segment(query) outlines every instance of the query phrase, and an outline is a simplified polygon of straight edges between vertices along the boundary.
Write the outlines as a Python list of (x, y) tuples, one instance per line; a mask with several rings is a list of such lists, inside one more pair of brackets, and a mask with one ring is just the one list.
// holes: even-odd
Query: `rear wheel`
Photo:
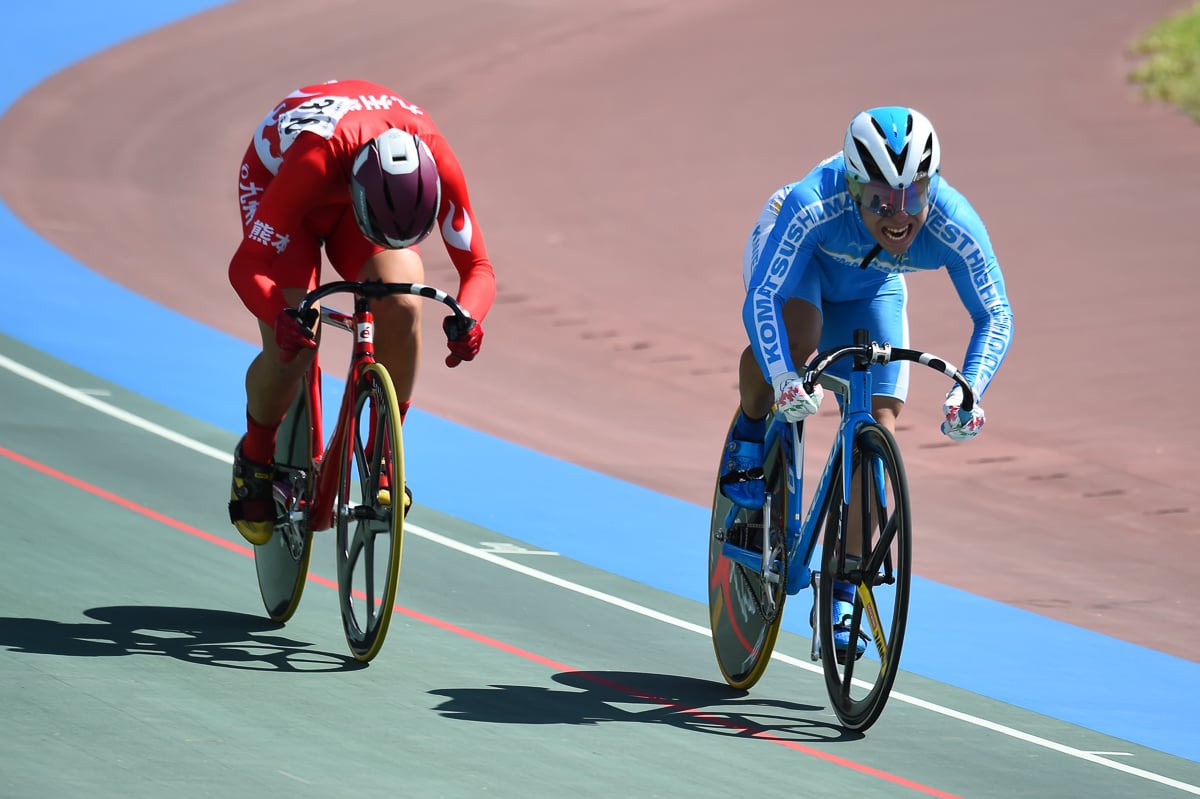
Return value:
[(313, 472), (311, 458), (311, 410), (306, 389), (301, 391), (282, 422), (277, 435), (275, 505), (277, 522), (273, 535), (267, 543), (253, 548), (261, 597), (268, 615), (274, 621), (284, 623), (293, 615), (299, 604), (305, 584), (312, 547), (312, 534), (305, 511), (313, 489)]
[[(849, 729), (864, 731), (877, 720), (889, 696), (899, 665), (908, 609), (911, 572), (911, 524), (907, 483), (897, 444), (889, 431), (878, 424), (867, 424), (855, 434), (853, 458), (853, 490), (849, 507), (840, 498), (840, 468), (835, 469), (833, 485), (839, 496), (831, 504), (824, 533), (819, 580), (817, 610), (820, 653), (829, 697), (839, 720)], [(853, 611), (839, 620), (847, 646), (835, 647), (834, 581), (854, 586)], [(862, 520), (862, 524), (843, 525), (843, 519)], [(854, 657), (861, 640), (864, 653)], [(860, 552), (858, 559), (847, 554), (847, 550)], [(856, 538), (857, 545), (847, 545)]]
[[(787, 498), (786, 471), (780, 443), (777, 438), (775, 445), (767, 452), (764, 467), (768, 500), (763, 509), (748, 510), (738, 507), (722, 494), (718, 482), (715, 489), (710, 527), (708, 588), (710, 626), (716, 658), (725, 681), (732, 687), (747, 690), (758, 682), (769, 663), (781, 624), (786, 591), (784, 540)], [(762, 560), (764, 530), (769, 553), (768, 561), (774, 564), (769, 579), (764, 580), (761, 571), (728, 556), (734, 549), (751, 560)]]
[(382, 364), (370, 364), (364, 368), (356, 383), (348, 449), (342, 458), (336, 518), (337, 538), (337, 566), (341, 612), (346, 639), (355, 658), (365, 662), (375, 658), (383, 644), (393, 612), (402, 553), (405, 494), (400, 412), (392, 381)]

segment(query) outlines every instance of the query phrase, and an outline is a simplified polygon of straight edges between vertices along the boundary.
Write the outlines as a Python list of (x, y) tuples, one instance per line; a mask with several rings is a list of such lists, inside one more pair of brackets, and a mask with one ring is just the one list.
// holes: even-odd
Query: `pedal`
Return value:
[[(376, 496), (378, 505), (385, 507), (390, 508), (392, 504), (392, 499), (390, 489), (381, 487), (378, 491)], [(404, 491), (405, 492), (403, 510), (405, 518), (412, 505), (412, 495), (406, 484)]]

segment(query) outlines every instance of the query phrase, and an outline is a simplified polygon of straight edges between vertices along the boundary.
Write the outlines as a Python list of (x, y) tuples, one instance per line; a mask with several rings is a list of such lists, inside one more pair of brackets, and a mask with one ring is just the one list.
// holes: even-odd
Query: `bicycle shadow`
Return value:
[(31, 618), (0, 618), (0, 646), (14, 652), (81, 657), (117, 657), (135, 655), (153, 655), (169, 657), (189, 663), (235, 669), (295, 673), (351, 671), (368, 666), (346, 655), (307, 649), (311, 643), (271, 634), (284, 626), (265, 617), (226, 611), (195, 608), (155, 606), (109, 606), (85, 610), (84, 615), (100, 623), (71, 623)]
[(551, 679), (574, 690), (558, 690), (537, 686), (515, 685), (493, 685), (483, 688), (440, 689), (428, 692), (447, 699), (435, 709), (445, 717), (469, 721), (516, 724), (597, 724), (607, 722), (666, 724), (683, 730), (741, 737), (769, 736), (774, 739), (810, 743), (827, 743), (860, 739), (864, 735), (846, 730), (835, 721), (817, 717), (825, 707), (756, 697), (721, 682), (673, 675), (639, 672), (616, 672), (576, 671), (556, 673)]

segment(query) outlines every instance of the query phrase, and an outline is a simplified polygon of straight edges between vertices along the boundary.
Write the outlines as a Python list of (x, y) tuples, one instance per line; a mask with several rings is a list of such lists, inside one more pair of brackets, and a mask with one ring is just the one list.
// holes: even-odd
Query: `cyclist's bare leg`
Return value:
[(741, 354), (739, 365), (739, 385), (740, 405), (743, 413), (750, 419), (764, 418), (770, 410), (773, 403), (773, 394), (772, 387), (765, 379), (750, 346), (747, 346)]
[[(808, 358), (817, 348), (821, 331), (822, 315), (819, 309), (805, 300), (794, 298), (784, 302), (783, 315), (788, 337), (790, 354), (797, 370), (801, 369)], [(749, 419), (757, 419), (765, 417), (772, 407), (774, 400), (773, 388), (763, 375), (751, 350), (748, 346), (742, 353), (739, 365), (739, 393), (742, 410)]]
[[(418, 369), (421, 337), (421, 298), (409, 295), (395, 295), (373, 303), (371, 308), (376, 321), (377, 333), (374, 343), (376, 358), (387, 370), (393, 382), (399, 404), (405, 411), (413, 393)], [(359, 280), (380, 280), (393, 283), (424, 282), (423, 264), (418, 252), (412, 249), (398, 250), (384, 250), (373, 255), (365, 262), (359, 274)]]
[[(247, 370), (245, 381), (247, 400), (247, 412), (253, 421), (266, 428), (273, 428), (278, 426), (293, 401), (305, 371), (312, 362), (313, 350), (302, 352), (286, 363), (281, 360), (273, 328), (260, 321), (259, 325), (262, 342), (262, 350), (251, 363)], [(284, 289), (283, 293), (290, 306), (296, 307), (305, 294), (305, 289)]]
[(875, 395), (872, 399), (872, 413), (877, 422), (894, 434), (896, 427), (896, 421), (904, 405), (903, 401), (895, 397), (880, 395)]

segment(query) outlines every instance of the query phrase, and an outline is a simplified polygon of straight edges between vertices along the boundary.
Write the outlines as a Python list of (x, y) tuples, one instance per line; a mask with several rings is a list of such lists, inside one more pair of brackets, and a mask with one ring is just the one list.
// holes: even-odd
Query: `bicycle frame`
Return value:
[[(354, 342), (341, 404), (333, 433), (327, 447), (324, 442), (322, 397), (319, 360), (316, 356), (305, 375), (304, 385), (310, 410), (310, 449), (315, 477), (315, 484), (308, 512), (310, 531), (319, 531), (331, 528), (335, 522), (334, 512), (340, 481), (350, 481), (353, 453), (347, 445), (351, 430), (351, 405), (354, 395), (354, 388), (364, 371), (375, 363), (374, 338), (375, 327), (369, 301), (394, 294), (409, 294), (438, 300), (451, 309), (457, 319), (469, 328), (474, 322), (452, 297), (437, 289), (420, 283), (391, 284), (375, 281), (366, 283), (336, 282), (323, 285), (305, 297), (299, 308), (301, 314), (310, 310), (324, 297), (338, 292), (354, 292), (354, 312), (350, 315), (324, 307), (320, 308), (320, 321), (354, 334)], [(336, 459), (339, 469), (328, 468), (331, 457)]]
[[(788, 529), (787, 545), (792, 558), (788, 565), (787, 594), (795, 595), (812, 581), (809, 565), (819, 537), (818, 529), (836, 487), (831, 484), (835, 464), (841, 461), (841, 501), (849, 504), (851, 496), (853, 441), (860, 427), (875, 421), (871, 411), (871, 378), (868, 369), (864, 366), (852, 370), (847, 391), (843, 401), (842, 416), (827, 459), (805, 518), (798, 530)], [(793, 488), (789, 485), (789, 502), (795, 502), (794, 507), (801, 507), (802, 476), (798, 475)], [(803, 452), (802, 448), (794, 454), (785, 446), (785, 454), (801, 471)]]
[[(853, 440), (860, 428), (875, 421), (871, 411), (872, 386), (868, 359), (856, 355), (855, 365), (844, 388), (836, 378), (829, 378), (822, 383), (841, 394), (841, 419), (825, 464), (806, 514), (802, 518), (804, 433), (803, 424), (786, 422), (777, 414), (773, 416), (765, 436), (764, 450), (768, 452), (779, 438), (786, 469), (787, 507), (790, 511), (784, 522), (786, 565), (766, 562), (771, 551), (765, 540), (761, 555), (729, 543), (723, 544), (722, 555), (762, 574), (786, 575), (785, 594), (794, 595), (810, 585), (812, 574), (809, 565), (819, 539), (818, 528), (830, 503), (834, 468), (841, 461), (841, 501), (849, 503), (851, 495)], [(736, 505), (731, 507), (725, 522), (726, 528), (731, 525), (740, 509)], [(764, 537), (770, 535), (764, 524)]]
[[(353, 388), (364, 367), (374, 362), (374, 321), (366, 298), (355, 297), (355, 312), (351, 315), (323, 307), (319, 313), (322, 322), (354, 333), (354, 342), (341, 403), (334, 429), (327, 448), (324, 442), (322, 394), (319, 363), (316, 357), (306, 373), (304, 383), (311, 411), (311, 432), (310, 445), (315, 476), (315, 487), (309, 510), (310, 529), (315, 532), (331, 528), (335, 521), (333, 512), (339, 486), (338, 475), (348, 481), (351, 453), (346, 445), (350, 431), (350, 403), (353, 397)], [(326, 468), (330, 454), (341, 468), (335, 469)]]

